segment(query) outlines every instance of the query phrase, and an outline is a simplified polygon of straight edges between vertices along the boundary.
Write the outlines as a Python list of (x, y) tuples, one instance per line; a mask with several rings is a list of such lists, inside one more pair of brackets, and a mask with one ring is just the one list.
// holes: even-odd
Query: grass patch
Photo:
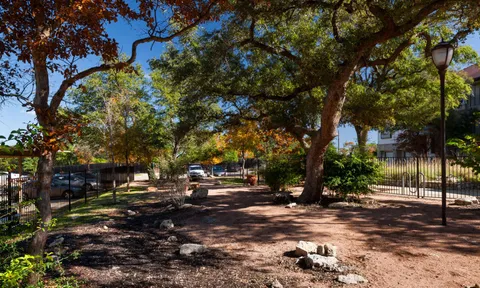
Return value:
[(243, 180), (240, 178), (220, 178), (222, 179), (218, 179), (223, 183), (221, 184), (232, 185), (243, 185)]
[(130, 192), (126, 192), (125, 189), (117, 189), (117, 200), (115, 204), (113, 202), (113, 195), (112, 190), (99, 195), (99, 198), (90, 198), (86, 204), (82, 202), (71, 209), (73, 211), (67, 211), (56, 216), (57, 221), (55, 229), (61, 229), (66, 227), (102, 221), (105, 221), (113, 217), (124, 216), (123, 214), (130, 203), (135, 202), (142, 201), (148, 193), (143, 189), (136, 187), (132, 187)]

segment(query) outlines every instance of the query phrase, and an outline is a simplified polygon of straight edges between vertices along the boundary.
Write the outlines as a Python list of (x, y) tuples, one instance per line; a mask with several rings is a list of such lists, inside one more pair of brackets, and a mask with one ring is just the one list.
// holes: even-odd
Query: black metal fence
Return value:
[[(53, 211), (66, 210), (71, 210), (73, 205), (81, 203), (88, 203), (89, 199), (96, 197), (103, 193), (112, 189), (114, 181), (116, 186), (124, 185), (128, 181), (134, 181), (135, 168), (132, 166), (128, 167), (124, 166), (114, 167), (110, 167), (93, 170), (88, 170), (78, 171), (78, 169), (70, 169), (70, 167), (56, 167), (55, 169), (60, 172), (54, 174), (50, 189), (51, 206)], [(0, 225), (8, 223), (8, 226), (29, 222), (35, 219), (37, 215), (34, 203), (38, 198), (37, 191), (38, 184), (37, 179), (33, 176), (24, 176), (12, 173), (8, 173), (0, 175)]]
[[(372, 189), (377, 192), (422, 197), (441, 198), (441, 159), (436, 157), (430, 157), (426, 158), (378, 158), (377, 160), (381, 167), (382, 175), (382, 179), (377, 184), (372, 186)], [(447, 198), (453, 199), (468, 196), (480, 197), (480, 177), (474, 173), (472, 169), (463, 167), (457, 164), (456, 159), (447, 159)]]

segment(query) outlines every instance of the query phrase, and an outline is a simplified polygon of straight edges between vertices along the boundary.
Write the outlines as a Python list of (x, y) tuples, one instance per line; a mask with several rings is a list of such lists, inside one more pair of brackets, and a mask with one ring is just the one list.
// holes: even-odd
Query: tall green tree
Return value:
[[(387, 129), (422, 129), (438, 117), (440, 112), (438, 76), (438, 72), (431, 60), (423, 56), (424, 42), (418, 42), (412, 48), (404, 50), (396, 60), (388, 65), (367, 67), (361, 69), (355, 72), (348, 86), (346, 99), (341, 122), (352, 124), (356, 130), (359, 148), (361, 152), (365, 152), (368, 132), (372, 129), (382, 130)], [(471, 90), (469, 79), (465, 79), (461, 73), (448, 73), (446, 92), (447, 109), (458, 107), (460, 101), (470, 94)], [(478, 58), (476, 53), (470, 46), (463, 46), (457, 48), (452, 65), (458, 66), (470, 63), (476, 63)]]
[[(306, 181), (300, 200), (304, 202), (318, 202), (322, 194), (323, 162), (328, 145), (336, 135), (347, 93), (348, 84), (356, 71), (363, 67), (385, 66), (395, 61), (403, 51), (421, 39), (426, 42), (425, 49), (428, 53), (432, 45), (430, 31), (441, 31), (440, 27), (444, 25), (451, 29), (453, 42), (463, 38), (469, 33), (479, 28), (480, 24), (477, 15), (480, 9), (480, 4), (475, 1), (422, 0), (418, 1), (284, 1), (237, 1), (234, 12), (224, 22), (221, 31), (207, 34), (201, 46), (188, 44), (179, 49), (176, 65), (177, 80), (188, 79), (182, 87), (210, 97), (218, 96), (227, 101), (256, 105), (260, 103), (283, 102), (306, 97), (314, 90), (322, 96), (321, 104), (314, 107), (319, 111), (321, 125), (309, 133), (310, 146), (308, 151)], [(186, 55), (188, 60), (181, 60)]]

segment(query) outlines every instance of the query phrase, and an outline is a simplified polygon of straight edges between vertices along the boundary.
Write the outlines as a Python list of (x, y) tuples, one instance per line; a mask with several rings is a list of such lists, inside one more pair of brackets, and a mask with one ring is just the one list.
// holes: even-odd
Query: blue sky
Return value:
[[(25, 128), (26, 124), (34, 121), (34, 114), (31, 112), (27, 112), (25, 108), (13, 101), (0, 107), (0, 135), (8, 136), (13, 129)], [(130, 55), (132, 40), (145, 36), (143, 31), (139, 27), (127, 25), (128, 24), (120, 22), (109, 26), (108, 30), (111, 36), (116, 39), (119, 44), (121, 52)], [(138, 55), (137, 60), (148, 73), (148, 60), (152, 58), (161, 56), (165, 44), (160, 43), (150, 44), (147, 43), (140, 46), (138, 50)], [(356, 142), (356, 135), (352, 126), (343, 126), (339, 127), (340, 143), (341, 147), (346, 142)], [(80, 70), (99, 64), (99, 59), (95, 57), (89, 57), (78, 63)], [(468, 37), (466, 44), (472, 46), (480, 54), (480, 37), (478, 33)], [(53, 89), (58, 86), (61, 80), (58, 76), (53, 76), (51, 80)], [(369, 142), (377, 142), (377, 132), (373, 131), (369, 133)], [(335, 145), (337, 145), (337, 139), (335, 139)]]

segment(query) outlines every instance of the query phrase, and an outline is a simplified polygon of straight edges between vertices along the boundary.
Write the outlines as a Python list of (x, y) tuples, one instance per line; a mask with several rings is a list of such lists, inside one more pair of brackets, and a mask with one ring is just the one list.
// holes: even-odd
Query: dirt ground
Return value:
[[(206, 200), (191, 202), (194, 207), (171, 212), (163, 212), (165, 207), (159, 200), (165, 192), (146, 192), (142, 195), (145, 201), (132, 202), (128, 209), (139, 212), (133, 216), (127, 216), (124, 210), (109, 216), (111, 220), (67, 228), (54, 233), (65, 238), (65, 246), (80, 250), (80, 258), (66, 263), (67, 272), (83, 280), (86, 287), (267, 287), (276, 278), (286, 287), (343, 287), (335, 279), (338, 273), (302, 269), (295, 264), (296, 258), (292, 256), (296, 243), (300, 240), (322, 243), (329, 242), (337, 246), (340, 261), (351, 268), (353, 272), (364, 276), (369, 282), (358, 287), (467, 287), (480, 282), (480, 207), (465, 208), (449, 205), (448, 210), (449, 225), (445, 227), (440, 226), (440, 201), (397, 197), (386, 195), (373, 195), (378, 204), (363, 208), (329, 209), (316, 206), (298, 206), (292, 209), (271, 203), (272, 196), (265, 187), (215, 186), (209, 183), (202, 183), (210, 191)], [(206, 254), (186, 257), (177, 254), (181, 243), (201, 243), (210, 248)], [(170, 230), (162, 230), (153, 226), (154, 220), (172, 219), (176, 227)], [(168, 242), (167, 238), (173, 235), (178, 238), (178, 242)]]

